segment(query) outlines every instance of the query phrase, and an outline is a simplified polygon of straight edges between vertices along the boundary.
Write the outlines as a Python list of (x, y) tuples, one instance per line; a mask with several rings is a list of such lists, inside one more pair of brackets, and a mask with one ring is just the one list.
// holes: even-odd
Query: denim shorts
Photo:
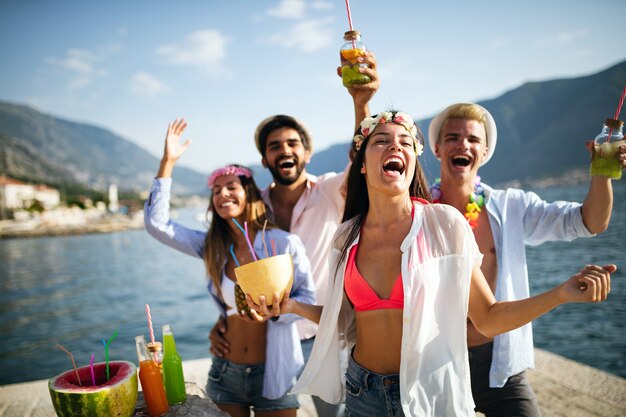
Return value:
[(214, 403), (253, 407), (255, 412), (266, 411), (273, 411), (287, 409), (299, 409), (299, 403), (296, 395), (286, 394), (279, 399), (271, 400), (262, 396), (263, 382), (265, 368), (264, 364), (252, 365), (239, 365), (213, 355), (212, 363), (207, 384), (207, 394)]
[(356, 363), (350, 354), (348, 366), (346, 373), (346, 400), (345, 417), (369, 417), (373, 416), (382, 417), (403, 417), (404, 415), (401, 404), (400, 391), (399, 374), (382, 375), (370, 371)]

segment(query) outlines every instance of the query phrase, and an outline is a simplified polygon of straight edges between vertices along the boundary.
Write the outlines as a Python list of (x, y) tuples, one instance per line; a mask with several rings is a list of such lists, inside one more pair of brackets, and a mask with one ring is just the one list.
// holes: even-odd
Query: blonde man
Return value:
[[(534, 193), (515, 189), (496, 190), (480, 182), (479, 168), (490, 160), (494, 153), (498, 137), (495, 121), (486, 109), (474, 103), (457, 103), (446, 108), (432, 120), (429, 129), (430, 148), (441, 163), (440, 181), (431, 186), (432, 200), (453, 206), (466, 216), (471, 226), (480, 251), (484, 256), (481, 268), (493, 293), (498, 301), (511, 301), (529, 297), (529, 286), (524, 244), (537, 245), (547, 241), (561, 240), (569, 241), (579, 237), (590, 237), (605, 230), (609, 224), (613, 199), (611, 181), (603, 177), (592, 177), (587, 197), (583, 203), (547, 202)], [(468, 341), (473, 395), (477, 410), (489, 416), (540, 416), (534, 393), (524, 374), (525, 370), (534, 366), (532, 328), (530, 323), (520, 328), (492, 338), (482, 335), (468, 319)], [(626, 147), (622, 147), (620, 154), (622, 165), (626, 168)]]

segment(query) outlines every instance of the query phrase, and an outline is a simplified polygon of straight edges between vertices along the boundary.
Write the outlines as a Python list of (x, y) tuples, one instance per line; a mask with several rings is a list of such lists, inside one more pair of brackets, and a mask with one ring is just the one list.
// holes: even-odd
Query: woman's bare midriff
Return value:
[(395, 374), (399, 372), (402, 337), (402, 331), (403, 309), (378, 309), (368, 311), (356, 312), (356, 344), (353, 353), (353, 359), (361, 366), (379, 374)]
[(230, 347), (230, 351), (224, 358), (238, 364), (247, 365), (264, 363), (266, 355), (266, 323), (252, 323), (243, 319), (236, 315), (228, 316), (227, 321), (228, 330), (225, 336), (229, 343)]

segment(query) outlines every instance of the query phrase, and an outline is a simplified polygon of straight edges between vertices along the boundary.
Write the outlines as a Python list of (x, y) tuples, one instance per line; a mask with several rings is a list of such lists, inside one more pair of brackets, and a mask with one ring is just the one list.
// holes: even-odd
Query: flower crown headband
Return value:
[(216, 170), (209, 176), (208, 181), (208, 187), (212, 188), (217, 178), (222, 176), (231, 175), (242, 176), (248, 178), (252, 178), (252, 173), (250, 169), (241, 166), (233, 165), (227, 165), (226, 167), (220, 168)]
[[(413, 119), (409, 114), (402, 112), (398, 112), (394, 113), (389, 111), (385, 111), (374, 117), (368, 117), (363, 120), (360, 125), (360, 133), (358, 133), (353, 137), (353, 141), (356, 152), (359, 150), (365, 138), (371, 134), (378, 125), (392, 122), (402, 125), (410, 134), (413, 137), (415, 146), (415, 151), (418, 156), (422, 154), (423, 150), (423, 145), (418, 137), (418, 133), (419, 131)], [(420, 139), (422, 136), (420, 131), (420, 133)]]

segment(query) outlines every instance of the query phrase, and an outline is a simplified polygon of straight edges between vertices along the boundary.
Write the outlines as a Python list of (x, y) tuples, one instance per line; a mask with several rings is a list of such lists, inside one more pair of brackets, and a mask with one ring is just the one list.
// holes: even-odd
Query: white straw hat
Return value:
[(474, 103), (456, 103), (447, 107), (432, 120), (429, 127), (428, 135), (431, 152), (436, 156), (435, 150), (435, 146), (439, 137), (440, 131), (451, 110), (461, 105), (469, 105), (476, 106), (484, 112), (486, 117), (485, 127), (487, 138), (487, 145), (488, 151), (486, 156), (481, 165), (481, 166), (487, 163), (491, 158), (495, 150), (497, 139), (497, 130), (495, 121), (490, 113), (483, 107)]

